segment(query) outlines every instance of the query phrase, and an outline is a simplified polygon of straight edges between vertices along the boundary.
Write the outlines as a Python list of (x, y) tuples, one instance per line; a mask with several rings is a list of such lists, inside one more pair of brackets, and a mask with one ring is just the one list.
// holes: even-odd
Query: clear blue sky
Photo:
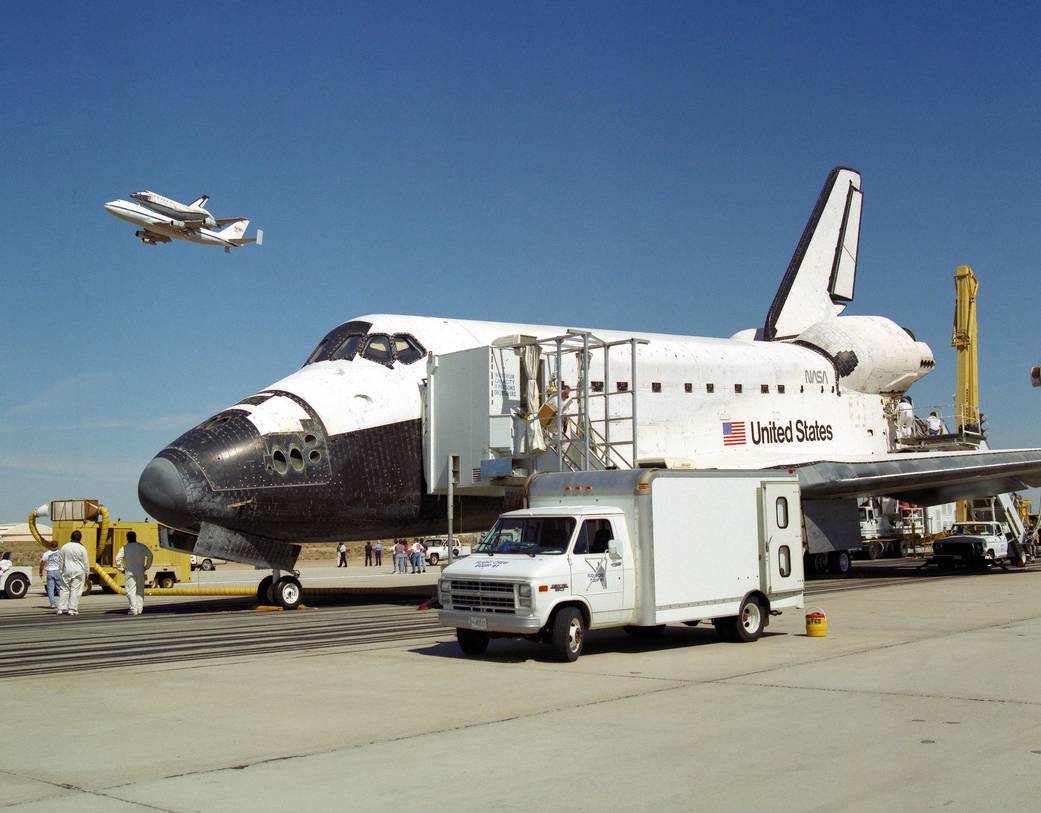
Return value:
[[(971, 263), (980, 280), (982, 399), (996, 446), (1041, 446), (1041, 392), (1030, 389), (1027, 368), (1040, 360), (1038, 297), (1041, 5), (1024, 3), (848, 4), (826, 3), (243, 3), (60, 3), (6, 5), (0, 29), (2, 356), (0, 403), (0, 521), (21, 520), (35, 505), (56, 498), (96, 496), (125, 518), (143, 516), (135, 496), (138, 474), (154, 453), (194, 423), (293, 370), (330, 326), (365, 312), (401, 312), (721, 336), (760, 324), (829, 168), (842, 164), (862, 170), (865, 198), (857, 298), (848, 313), (883, 314), (905, 325), (933, 347), (939, 367), (912, 391), (919, 405), (952, 401), (955, 380), (950, 340), (955, 266)], [(101, 205), (146, 187), (185, 201), (207, 192), (216, 216), (246, 215), (266, 231), (266, 245), (233, 253), (182, 243), (148, 248)]]

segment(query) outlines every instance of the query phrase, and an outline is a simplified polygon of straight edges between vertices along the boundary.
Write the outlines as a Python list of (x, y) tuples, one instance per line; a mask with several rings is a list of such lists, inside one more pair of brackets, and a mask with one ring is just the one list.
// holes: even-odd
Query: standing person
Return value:
[(140, 615), (143, 611), (143, 596), (145, 584), (145, 571), (152, 566), (153, 558), (151, 550), (146, 546), (137, 541), (135, 531), (128, 531), (126, 538), (126, 543), (117, 554), (115, 561), (115, 566), (124, 572), (125, 582), (125, 591), (129, 604), (128, 615)]
[(58, 602), (57, 614), (78, 615), (78, 606), (87, 574), (89, 570), (89, 557), (86, 549), (80, 542), (82, 536), (80, 530), (73, 530), (70, 539), (60, 550), (60, 565), (62, 584), (61, 591)]
[(372, 561), (373, 547), (371, 542), (367, 541), (364, 548), (365, 558), (364, 564), (367, 567), (372, 565)]
[(46, 579), (46, 590), (50, 609), (56, 609), (61, 583), (61, 555), (58, 549), (58, 542), (52, 539), (49, 543), (49, 549), (42, 554), (39, 566), (39, 576)]
[(0, 574), (13, 567), (13, 563), (10, 552), (3, 552), (0, 556)]
[(346, 557), (347, 553), (347, 549), (344, 542), (340, 542), (337, 547), (338, 559), (338, 563), (337, 567), (347, 567), (347, 561)]
[(942, 420), (938, 417), (936, 412), (930, 412), (929, 416), (927, 419), (927, 431), (930, 436), (937, 436), (942, 434), (944, 428)]
[(382, 553), (383, 547), (381, 542), (377, 541), (374, 546), (375, 561), (374, 563), (376, 567), (380, 567), (382, 564)]
[(413, 573), (420, 572), (425, 572), (425, 547), (420, 540), (416, 540), (412, 545)]
[(394, 550), (394, 556), (395, 572), (400, 573), (406, 573), (405, 554), (405, 547), (402, 541), (400, 539), (395, 541)]

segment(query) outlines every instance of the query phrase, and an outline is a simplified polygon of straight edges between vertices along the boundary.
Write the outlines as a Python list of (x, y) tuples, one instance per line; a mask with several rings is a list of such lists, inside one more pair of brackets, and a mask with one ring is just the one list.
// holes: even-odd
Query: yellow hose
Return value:
[(36, 527), (37, 511), (33, 510), (29, 515), (28, 520), (28, 526), (33, 537), (43, 548), (49, 548), (49, 543), (44, 540)]
[[(192, 596), (254, 596), (257, 588), (226, 588), (191, 586), (189, 587), (161, 588), (145, 588), (145, 594), (151, 596), (177, 595)], [(114, 592), (125, 595), (125, 590), (116, 583), (102, 566), (95, 564), (92, 569), (104, 585)]]

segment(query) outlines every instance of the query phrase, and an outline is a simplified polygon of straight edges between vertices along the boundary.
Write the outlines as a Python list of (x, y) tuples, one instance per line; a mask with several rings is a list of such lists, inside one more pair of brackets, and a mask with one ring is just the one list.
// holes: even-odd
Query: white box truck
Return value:
[(736, 642), (755, 641), (762, 633), (772, 612), (804, 606), (803, 547), (798, 477), (779, 471), (694, 471), (641, 469), (593, 472), (539, 474), (530, 479), (527, 489), (528, 508), (503, 514), (470, 556), (446, 568), (439, 581), (440, 621), (457, 629), (458, 644), (466, 654), (482, 654), (493, 637), (521, 636), (550, 644), (557, 657), (570, 662), (580, 657), (587, 630), (620, 627), (635, 635), (658, 635), (667, 623), (711, 620), (722, 639)]

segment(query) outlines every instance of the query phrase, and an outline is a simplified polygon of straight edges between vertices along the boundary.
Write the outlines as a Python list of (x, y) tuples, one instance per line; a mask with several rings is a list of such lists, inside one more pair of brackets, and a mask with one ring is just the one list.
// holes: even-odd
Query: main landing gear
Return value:
[(272, 575), (261, 580), (257, 590), (257, 604), (278, 606), (286, 610), (292, 610), (298, 608), (302, 601), (303, 593), (298, 571), (294, 571), (287, 575), (281, 575), (281, 571), (275, 569)]

